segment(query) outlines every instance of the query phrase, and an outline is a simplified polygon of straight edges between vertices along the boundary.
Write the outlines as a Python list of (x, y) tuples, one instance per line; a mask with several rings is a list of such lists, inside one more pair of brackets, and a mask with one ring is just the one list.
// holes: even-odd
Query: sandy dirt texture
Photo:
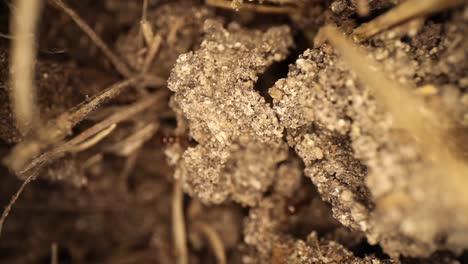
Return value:
[(0, 200), (3, 211), (0, 220), (0, 263), (163, 263), (328, 264), (335, 263), (368, 264), (468, 264), (468, 140), (468, 4), (462, 0), (136, 0), (44, 0), (33, 6), (29, 0), (13, 0), (0, 2)]

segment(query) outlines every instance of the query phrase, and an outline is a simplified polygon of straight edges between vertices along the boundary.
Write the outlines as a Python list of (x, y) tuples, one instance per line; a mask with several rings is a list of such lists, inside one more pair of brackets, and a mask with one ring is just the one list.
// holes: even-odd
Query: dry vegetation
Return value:
[(298, 263), (468, 263), (468, 6), (464, 0), (205, 0), (79, 0), (5, 0), (0, 3), (0, 160), (0, 198), (5, 209), (0, 219), (0, 263)]

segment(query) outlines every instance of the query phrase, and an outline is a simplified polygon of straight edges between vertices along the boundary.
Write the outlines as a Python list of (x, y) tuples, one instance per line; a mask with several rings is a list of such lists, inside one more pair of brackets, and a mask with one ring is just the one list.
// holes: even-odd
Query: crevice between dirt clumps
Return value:
[[(190, 131), (199, 145), (184, 152), (176, 166), (176, 176), (184, 181), (184, 190), (204, 203), (221, 203), (231, 199), (251, 208), (244, 232), (246, 244), (258, 251), (258, 261), (265, 261), (275, 246), (281, 245), (285, 246), (294, 238), (289, 233), (301, 225), (302, 219), (311, 217), (290, 216), (287, 210), (300, 210), (288, 204), (296, 192), (302, 188), (301, 168), (295, 155), (287, 157), (288, 149), (283, 142), (282, 129), (277, 130), (281, 133), (270, 134), (272, 126), (277, 127), (277, 118), (255, 90), (253, 83), (257, 79), (256, 75), (264, 71), (270, 63), (284, 58), (284, 49), (290, 45), (278, 48), (270, 45), (273, 38), (287, 37), (285, 27), (273, 28), (267, 31), (247, 30), (241, 29), (235, 24), (222, 28), (220, 24), (210, 21), (205, 25), (206, 37), (199, 50), (180, 56), (169, 80), (169, 88), (175, 92), (174, 99), (188, 120)], [(316, 194), (312, 198), (304, 198), (306, 205), (314, 199), (316, 214), (320, 214), (317, 225), (312, 224), (310, 230), (320, 230), (320, 221), (330, 221), (332, 226), (340, 226), (330, 216), (328, 209)], [(236, 122), (244, 122), (255, 117), (254, 123), (249, 122), (240, 127)], [(252, 148), (254, 156), (263, 156), (260, 164), (251, 154)], [(276, 149), (281, 146), (281, 156), (278, 160)], [(310, 234), (306, 230), (301, 230), (304, 239)], [(264, 43), (261, 47), (250, 44), (260, 41)], [(276, 216), (270, 219), (266, 212), (270, 212)], [(261, 177), (266, 169), (268, 178)], [(227, 156), (226, 161), (216, 159)], [(255, 179), (249, 179), (249, 175), (256, 175)], [(209, 105), (210, 109), (204, 108), (203, 104)], [(266, 226), (262, 221), (271, 221)], [(223, 112), (223, 116), (218, 115), (219, 110)], [(215, 75), (218, 79), (210, 79)], [(248, 111), (253, 108), (255, 113)], [(266, 161), (272, 159), (272, 163)], [(243, 98), (237, 95), (242, 94)]]
[[(453, 168), (430, 158), (432, 142), (424, 142), (429, 148), (424, 148), (411, 132), (399, 127), (391, 108), (385, 108), (375, 89), (382, 85), (412, 92), (408, 97), (419, 103), (402, 105), (410, 117), (415, 104), (427, 114), (426, 119), (437, 133), (446, 119), (430, 115), (431, 110), (447, 113), (457, 126), (451, 127), (442, 141), (448, 145), (465, 145), (468, 110), (466, 70), (467, 6), (459, 0), (422, 2), (415, 0), (294, 0), (234, 1), (239, 12), (232, 8), (230, 0), (191, 1), (187, 0), (101, 1), (48, 0), (56, 5), (45, 5), (34, 75), (41, 118), (63, 133), (49, 141), (19, 134), (13, 123), (16, 119), (10, 100), (8, 45), (0, 45), (0, 100), (6, 107), (0, 108), (0, 159), (9, 156), (11, 170), (18, 150), (40, 143), (23, 161), (40, 162), (30, 183), (13, 208), (0, 238), (0, 262), (17, 263), (182, 263), (354, 263), (457, 263), (457, 255), (468, 247), (465, 203), (459, 192), (466, 183), (461, 176), (452, 186), (443, 179), (454, 179)], [(1, 166), (0, 199), (5, 205), (17, 187), (17, 178)], [(75, 106), (109, 90), (108, 97), (83, 113), (69, 125), (59, 125), (70, 114), (76, 117)], [(409, 21), (400, 21), (393, 27), (375, 22), (389, 13), (402, 20), (399, 4), (412, 12)], [(363, 50), (350, 53), (361, 56), (349, 61), (348, 55), (357, 45)], [(343, 34), (363, 44), (352, 44)], [(369, 76), (380, 76), (377, 84)], [(457, 146), (462, 160), (465, 151)], [(457, 5), (462, 8), (445, 10)], [(428, 16), (441, 11), (442, 15)]]
[(271, 107), (273, 104), (273, 100), (272, 96), (267, 92), (279, 79), (286, 78), (288, 74), (289, 70), (289, 66), (295, 62), (299, 55), (301, 55), (305, 50), (309, 48), (309, 43), (307, 38), (302, 32), (292, 29), (293, 35), (294, 45), (289, 49), (287, 57), (284, 60), (276, 62), (269, 66), (263, 73), (259, 74), (258, 79), (255, 83), (254, 88), (265, 100)]

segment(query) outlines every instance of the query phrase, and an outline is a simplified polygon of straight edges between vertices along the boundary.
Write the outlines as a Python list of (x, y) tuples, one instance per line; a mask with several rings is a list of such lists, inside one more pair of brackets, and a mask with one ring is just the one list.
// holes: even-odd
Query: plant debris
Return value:
[(35, 8), (20, 0), (0, 3), (0, 161), (0, 199), (5, 208), (0, 219), (0, 263), (266, 263), (279, 264), (352, 263), (361, 264), (420, 263), (467, 263), (468, 249), (468, 173), (468, 6), (465, 1), (335, 0), (153, 0), (134, 1), (49, 0)]

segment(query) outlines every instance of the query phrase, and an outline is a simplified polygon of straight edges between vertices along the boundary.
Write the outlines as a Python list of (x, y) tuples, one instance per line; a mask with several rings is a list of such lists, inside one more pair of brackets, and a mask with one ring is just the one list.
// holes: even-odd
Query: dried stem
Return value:
[(149, 46), (151, 45), (151, 41), (154, 37), (151, 24), (146, 20), (142, 20), (140, 21), (141, 33), (142, 31), (144, 41), (147, 46)]
[(142, 21), (147, 21), (147, 16), (148, 4), (148, 0), (143, 0), (142, 16)]
[(140, 149), (137, 149), (126, 158), (125, 163), (120, 174), (119, 173), (119, 178), (121, 183), (119, 187), (125, 192), (128, 192), (128, 188), (127, 181), (128, 177), (130, 176), (134, 169), (136, 164), (137, 164), (138, 158), (140, 154)]
[(154, 105), (158, 101), (164, 98), (165, 94), (161, 92), (154, 95), (148, 97), (123, 109), (91, 127), (80, 134), (68, 142), (69, 145), (74, 146), (83, 142), (92, 136), (101, 131), (114, 124), (117, 124), (123, 121), (128, 119)]
[(72, 127), (80, 122), (90, 113), (96, 109), (103, 104), (116, 97), (131, 86), (136, 84), (144, 79), (144, 78), (140, 76), (136, 76), (123, 81), (118, 82), (110, 86), (101, 93), (89, 98), (89, 99), (73, 108), (67, 113), (62, 114), (57, 120), (63, 121), (68, 120)]
[[(143, 73), (135, 77), (131, 77), (127, 80), (114, 84), (99, 94), (80, 104), (69, 111), (61, 115), (40, 131), (39, 138), (31, 138), (15, 146), (11, 154), (4, 160), (14, 172), (25, 171), (24, 166), (45, 149), (61, 140), (70, 133), (72, 128), (81, 121), (91, 112), (107, 101), (117, 96), (126, 89), (142, 80), (144, 83), (159, 82), (161, 81), (145, 76), (159, 48), (160, 38), (155, 38), (153, 42), (152, 48), (145, 65)], [(90, 27), (71, 9), (60, 0), (48, 0), (57, 6), (73, 19), (78, 26), (101, 48), (106, 56), (111, 60), (122, 75), (129, 76), (132, 74), (125, 64), (120, 61)]]
[(11, 52), (11, 69), (12, 99), (16, 123), (21, 134), (25, 135), (30, 131), (34, 132), (38, 130), (30, 128), (41, 124), (38, 121), (38, 108), (36, 102), (36, 92), (34, 84), (35, 62), (36, 54), (35, 35), (36, 27), (41, 11), (42, 0), (16, 0), (15, 3), (16, 8), (13, 8), (12, 17), (12, 24), (11, 31), (14, 37)]
[(147, 46), (151, 46), (151, 42), (154, 37), (154, 36), (151, 24), (148, 22), (147, 17), (148, 1), (146, 0), (144, 0), (143, 4), (142, 17), (140, 22), (141, 26), (141, 31), (143, 35), (143, 37)]
[(467, 1), (461, 0), (408, 0), (401, 3), (401, 4), (368, 23), (362, 25), (355, 30), (353, 37), (355, 41), (360, 42), (364, 41), (373, 36), (391, 27), (404, 22), (409, 19), (419, 16), (423, 16), (457, 6), (465, 3)]
[(180, 18), (176, 18), (175, 22), (173, 24), (170, 29), (169, 33), (167, 35), (167, 41), (168, 45), (175, 45), (177, 40), (177, 33), (184, 25), (184, 20)]
[(99, 132), (95, 135), (91, 137), (83, 142), (78, 144), (71, 149), (70, 148), (70, 152), (81, 152), (97, 144), (109, 135), (115, 130), (117, 124), (113, 124)]
[(69, 141), (62, 144), (38, 157), (29, 163), (24, 169), (19, 172), (19, 176), (25, 175), (53, 161), (62, 156), (66, 153), (75, 150), (76, 147), (107, 128), (115, 124), (117, 124), (132, 117), (137, 114), (154, 105), (158, 101), (165, 97), (165, 93), (161, 92), (148, 97), (123, 109), (89, 128)]
[(183, 206), (183, 195), (182, 188), (181, 179), (175, 179), (174, 183), (172, 205), (173, 231), (173, 236), (174, 240), (177, 259), (177, 264), (188, 264), (188, 255), (186, 234), (186, 230), (184, 217)]
[[(282, 14), (298, 13), (299, 12), (298, 8), (293, 7), (289, 6), (272, 6), (259, 4), (249, 3), (243, 3), (241, 7), (241, 10), (248, 10), (253, 11), (259, 13)], [(236, 10), (231, 4), (231, 2), (223, 0), (206, 0), (205, 3), (210, 6), (216, 7), (229, 10)]]
[(221, 239), (216, 231), (210, 226), (206, 224), (201, 222), (198, 222), (194, 224), (194, 229), (195, 229), (204, 235), (208, 241), (215, 255), (218, 264), (225, 264), (226, 262), (226, 257), (225, 252), (224, 245)]
[(70, 134), (72, 128), (81, 121), (91, 112), (107, 101), (117, 96), (130, 86), (137, 83), (143, 77), (134, 77), (128, 80), (122, 81), (112, 85), (99, 94), (82, 103), (63, 114), (62, 114), (48, 125), (43, 128), (40, 134), (39, 138), (34, 138), (21, 142), (15, 146), (9, 156), (5, 159), (5, 163), (15, 172), (21, 171), (28, 162), (42, 151), (50, 146), (63, 139), (66, 135)]
[[(322, 32), (340, 54), (351, 70), (354, 71), (361, 80), (368, 85), (378, 102), (385, 106), (395, 120), (396, 124), (407, 131), (416, 139), (422, 151), (427, 154), (429, 159), (440, 168), (445, 171), (446, 179), (441, 181), (441, 184), (447, 192), (453, 193), (454, 200), (462, 210), (468, 210), (468, 199), (466, 199), (466, 190), (468, 187), (468, 179), (465, 174), (468, 170), (468, 165), (457, 157), (453, 151), (449, 142), (447, 142), (447, 131), (430, 120), (419, 111), (426, 108), (423, 101), (418, 97), (411, 93), (411, 88), (396, 81), (390, 79), (377, 61), (368, 57), (363, 51), (359, 49), (350, 41), (343, 36), (343, 33), (333, 26), (325, 26)], [(432, 118), (445, 122), (450, 122), (451, 118), (443, 111), (431, 111)]]
[(158, 34), (156, 34), (151, 41), (149, 46), (148, 53), (146, 57), (141, 70), (141, 74), (143, 75), (147, 74), (152, 65), (155, 58), (158, 52), (162, 42), (162, 37)]
[(83, 162), (81, 167), (83, 171), (98, 163), (99, 161), (100, 163), (103, 159), (103, 153), (101, 152), (96, 154), (95, 154), (90, 157)]
[[(146, 29), (150, 31), (143, 35), (153, 36), (152, 37), (148, 44), (149, 47), (144, 61), (142, 67), (140, 71), (140, 75), (150, 76), (152, 75), (148, 73), (155, 59), (160, 47), (162, 42), (162, 38), (159, 34), (155, 35), (153, 33), (151, 29)], [(139, 92), (141, 96), (145, 96), (148, 92), (145, 89), (146, 86), (148, 86), (150, 79), (149, 81), (146, 77), (145, 81), (140, 83), (135, 89)], [(145, 32), (144, 28), (143, 27), (143, 32)], [(164, 83), (165, 85), (165, 80)]]
[(110, 126), (117, 124), (132, 117), (154, 105), (157, 101), (164, 99), (167, 93), (159, 92), (140, 101), (114, 114), (84, 131), (69, 141), (64, 143), (57, 147), (43, 154), (30, 162), (27, 167), (18, 173), (20, 177), (26, 177), (26, 179), (6, 207), (0, 219), (0, 238), (3, 225), (13, 206), (27, 185), (36, 177), (38, 172), (47, 164), (49, 164), (71, 151), (76, 150), (76, 147)]
[(35, 178), (36, 174), (34, 173), (32, 173), (22, 184), (18, 190), (13, 196), (8, 204), (4, 210), (0, 219), (0, 239), (2, 232), (4, 223), (9, 214), (11, 210), (13, 205), (15, 204), (19, 197), (22, 193), (27, 185)]
[(134, 133), (109, 148), (106, 148), (106, 151), (109, 151), (116, 155), (127, 157), (134, 153), (147, 141), (156, 133), (159, 127), (159, 124), (153, 121), (148, 124), (146, 124), (143, 128), (139, 129)]
[(116, 55), (114, 53), (87, 23), (72, 9), (61, 0), (49, 0), (49, 2), (56, 6), (72, 19), (76, 24), (95, 44), (104, 54), (114, 66), (117, 71), (124, 77), (129, 78), (132, 74), (132, 70)]
[(53, 242), (55, 243), (52, 243), (51, 248), (51, 264), (59, 264), (58, 253), (58, 247), (57, 243)]

